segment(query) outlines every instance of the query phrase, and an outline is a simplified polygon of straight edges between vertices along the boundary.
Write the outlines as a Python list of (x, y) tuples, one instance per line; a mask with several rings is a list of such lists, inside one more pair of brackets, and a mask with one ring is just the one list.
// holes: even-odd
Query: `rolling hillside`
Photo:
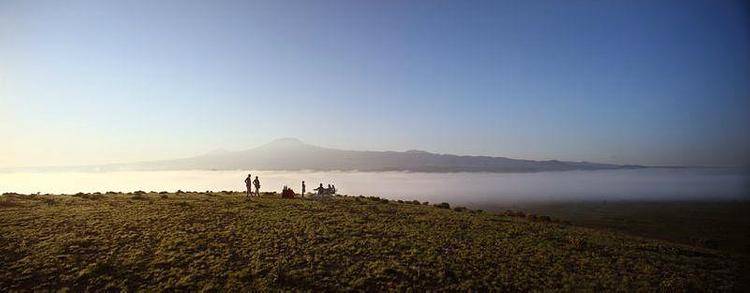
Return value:
[(283, 199), (271, 194), (248, 199), (238, 193), (82, 194), (64, 196), (7, 195), (0, 197), (0, 291), (41, 290), (103, 291), (108, 290), (146, 291), (253, 291), (270, 289), (327, 291), (350, 290), (381, 291), (433, 290), (526, 291), (660, 291), (673, 292), (696, 291), (740, 291), (742, 275), (739, 260), (721, 252), (561, 224), (542, 217), (500, 215), (463, 209), (361, 197), (335, 197), (327, 200)]

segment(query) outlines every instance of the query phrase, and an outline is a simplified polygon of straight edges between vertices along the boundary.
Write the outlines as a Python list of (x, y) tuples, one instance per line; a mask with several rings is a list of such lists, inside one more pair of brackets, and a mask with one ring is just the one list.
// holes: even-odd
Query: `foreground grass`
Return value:
[(519, 218), (467, 211), (458, 211), (417, 204), (349, 197), (324, 200), (281, 199), (274, 196), (247, 199), (236, 193), (185, 193), (180, 194), (45, 196), (0, 196), (0, 291), (27, 289), (225, 290), (244, 291), (256, 289), (371, 290), (435, 289), (564, 290), (710, 290), (727, 291), (738, 290), (738, 262), (721, 252), (547, 222), (534, 222)]

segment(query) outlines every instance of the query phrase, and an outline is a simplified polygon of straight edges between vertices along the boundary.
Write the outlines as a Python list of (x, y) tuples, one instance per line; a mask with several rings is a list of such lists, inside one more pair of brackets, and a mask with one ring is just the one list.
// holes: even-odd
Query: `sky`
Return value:
[(282, 1), (44, 1), (0, 0), (0, 167), (84, 165), (187, 157), (219, 149), (240, 150), (258, 146), (280, 137), (295, 137), (314, 145), (355, 150), (422, 150), (443, 153), (632, 164), (731, 166), (750, 164), (750, 7), (743, 1)]

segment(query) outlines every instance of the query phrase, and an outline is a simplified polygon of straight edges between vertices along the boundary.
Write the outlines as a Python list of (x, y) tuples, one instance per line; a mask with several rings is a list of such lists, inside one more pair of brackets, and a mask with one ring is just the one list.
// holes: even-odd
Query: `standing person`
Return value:
[(250, 196), (252, 193), (252, 178), (251, 174), (248, 174), (247, 178), (245, 180), (247, 191), (246, 193), (246, 197)]
[(256, 176), (253, 182), (253, 183), (255, 187), (256, 192), (256, 196), (259, 196), (260, 182), (258, 178), (258, 176)]
[(306, 189), (305, 181), (302, 181), (302, 185), (301, 192), (302, 196), (304, 197)]

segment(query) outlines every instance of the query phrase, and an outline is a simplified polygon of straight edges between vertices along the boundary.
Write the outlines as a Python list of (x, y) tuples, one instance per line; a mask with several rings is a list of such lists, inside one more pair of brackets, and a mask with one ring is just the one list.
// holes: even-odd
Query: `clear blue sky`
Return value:
[(493, 155), (533, 159), (552, 159), (644, 164), (750, 165), (750, 10), (744, 1), (220, 1), (6, 1), (0, 3), (0, 166), (61, 165), (135, 161), (189, 156), (221, 148), (232, 150), (254, 147), (279, 137), (296, 137), (313, 144), (348, 149), (391, 150), (421, 149), (441, 153)]

